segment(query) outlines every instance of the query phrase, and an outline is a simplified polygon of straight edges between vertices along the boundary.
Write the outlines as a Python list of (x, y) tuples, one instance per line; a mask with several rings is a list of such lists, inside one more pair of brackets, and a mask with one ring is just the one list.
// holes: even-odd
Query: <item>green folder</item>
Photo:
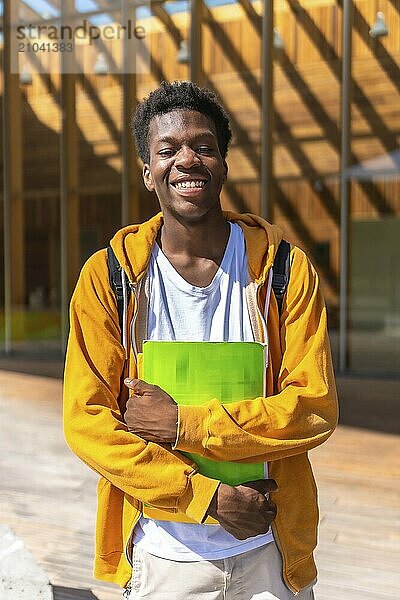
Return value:
[[(264, 345), (254, 342), (190, 342), (146, 341), (143, 345), (143, 379), (149, 383), (158, 385), (170, 395), (178, 405), (201, 405), (216, 397), (223, 404), (263, 396), (264, 380)], [(195, 454), (183, 453), (198, 465), (200, 473), (228, 484), (233, 485), (264, 478), (264, 463), (243, 463), (214, 461)]]

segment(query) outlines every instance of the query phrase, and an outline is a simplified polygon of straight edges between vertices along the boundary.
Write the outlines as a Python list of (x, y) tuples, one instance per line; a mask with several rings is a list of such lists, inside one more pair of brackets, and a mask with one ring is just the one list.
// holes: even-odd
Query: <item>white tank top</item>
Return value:
[[(211, 283), (203, 288), (192, 285), (180, 276), (157, 245), (153, 249), (149, 267), (150, 296), (148, 322), (148, 339), (157, 340), (198, 341), (254, 341), (246, 300), (245, 289), (249, 277), (244, 235), (239, 225), (231, 223), (229, 238), (222, 261)], [(163, 558), (182, 561), (215, 560), (236, 555), (261, 546), (273, 540), (272, 531), (246, 540), (238, 540), (218, 525), (191, 524), (152, 520), (142, 517), (135, 528), (134, 542), (147, 552)], [(265, 470), (267, 478), (267, 465)]]

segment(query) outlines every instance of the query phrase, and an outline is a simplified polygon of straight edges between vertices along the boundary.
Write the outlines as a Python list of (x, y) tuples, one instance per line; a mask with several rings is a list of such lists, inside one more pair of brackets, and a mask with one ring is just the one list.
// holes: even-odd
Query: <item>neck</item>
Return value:
[(201, 257), (217, 261), (221, 260), (225, 250), (230, 231), (229, 224), (225, 219), (220, 208), (219, 210), (208, 213), (204, 219), (193, 222), (181, 221), (168, 214), (164, 214), (164, 224), (160, 231), (158, 238), (158, 242), (166, 256), (177, 255), (181, 255), (191, 258)]

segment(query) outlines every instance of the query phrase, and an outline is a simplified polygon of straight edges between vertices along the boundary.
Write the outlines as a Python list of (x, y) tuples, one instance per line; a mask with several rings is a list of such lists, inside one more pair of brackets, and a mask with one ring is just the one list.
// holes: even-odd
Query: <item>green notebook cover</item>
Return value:
[[(149, 383), (158, 385), (168, 393), (178, 405), (201, 405), (214, 398), (218, 398), (223, 404), (248, 399), (253, 399), (263, 395), (264, 370), (264, 346), (255, 342), (188, 342), (146, 341), (143, 345), (143, 379)], [(264, 463), (242, 463), (213, 461), (195, 454), (184, 453), (198, 465), (200, 473), (219, 480), (230, 485), (237, 485), (244, 482), (264, 478)]]

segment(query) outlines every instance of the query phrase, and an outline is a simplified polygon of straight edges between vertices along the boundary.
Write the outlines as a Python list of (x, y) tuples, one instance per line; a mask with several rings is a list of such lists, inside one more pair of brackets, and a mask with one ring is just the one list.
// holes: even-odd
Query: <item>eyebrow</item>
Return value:
[[(166, 135), (167, 136), (163, 136), (156, 141), (156, 143), (169, 143), (173, 144), (178, 140), (175, 137)], [(215, 138), (214, 134), (210, 131), (205, 131), (195, 135), (193, 139), (196, 140), (202, 138), (208, 137), (209, 138)]]

